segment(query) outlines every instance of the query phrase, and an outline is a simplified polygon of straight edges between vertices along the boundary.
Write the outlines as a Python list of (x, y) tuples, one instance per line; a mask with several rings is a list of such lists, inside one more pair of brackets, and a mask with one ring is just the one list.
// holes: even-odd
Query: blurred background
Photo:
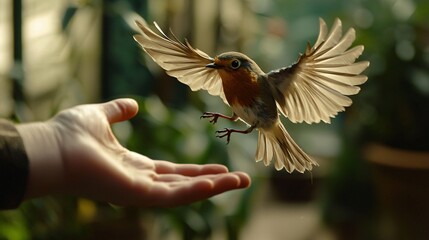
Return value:
[[(0, 0), (0, 117), (22, 122), (46, 120), (62, 109), (79, 104), (101, 102), (120, 97), (131, 97), (139, 102), (140, 112), (134, 119), (113, 126), (116, 136), (125, 147), (153, 158), (185, 163), (221, 163), (233, 170), (245, 171), (251, 175), (253, 183), (249, 189), (231, 192), (191, 205), (169, 209), (121, 208), (87, 199), (62, 196), (52, 196), (25, 202), (18, 210), (0, 212), (0, 239), (268, 239), (297, 239), (426, 239), (429, 235), (429, 110), (429, 2), (424, 0), (354, 0), (350, 1), (328, 0), (218, 0)], [(226, 127), (246, 128), (244, 124), (220, 121), (214, 126), (199, 118), (204, 111), (231, 113), (220, 99), (203, 92), (191, 92), (189, 88), (168, 76), (148, 58), (131, 38), (135, 31), (133, 21), (139, 14), (149, 22), (156, 21), (166, 32), (170, 27), (180, 39), (187, 38), (191, 44), (212, 56), (225, 51), (241, 51), (253, 58), (265, 72), (292, 64), (305, 49), (307, 42), (314, 43), (317, 37), (320, 16), (331, 26), (336, 16), (342, 20), (344, 32), (352, 26), (357, 32), (356, 45), (363, 44), (366, 48), (360, 59), (370, 61), (372, 65), (364, 72), (370, 77), (358, 95), (352, 97), (354, 104), (328, 124), (293, 124), (283, 119), (292, 136), (304, 150), (318, 160), (321, 166), (306, 174), (279, 172), (254, 161), (257, 132), (245, 136), (236, 134), (229, 145), (215, 137), (214, 130)]]

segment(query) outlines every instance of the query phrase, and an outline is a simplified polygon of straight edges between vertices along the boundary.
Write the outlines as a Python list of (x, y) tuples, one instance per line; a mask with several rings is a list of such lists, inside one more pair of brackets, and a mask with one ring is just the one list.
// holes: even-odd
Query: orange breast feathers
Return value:
[(257, 80), (257, 75), (245, 68), (241, 68), (237, 70), (225, 69), (219, 69), (219, 73), (221, 77), (224, 91), (226, 98), (228, 102), (231, 106), (238, 104), (242, 106), (250, 106), (254, 104), (256, 99), (259, 95), (260, 91), (260, 86)]

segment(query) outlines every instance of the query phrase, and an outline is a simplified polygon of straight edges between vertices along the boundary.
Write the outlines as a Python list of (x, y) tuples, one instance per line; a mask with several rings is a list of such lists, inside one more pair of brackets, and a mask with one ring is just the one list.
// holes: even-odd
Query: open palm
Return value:
[[(101, 104), (82, 105), (61, 112), (51, 120), (43, 123), (45, 128), (54, 130), (49, 132), (55, 137), (44, 136), (51, 139), (51, 156), (57, 156), (60, 161), (59, 170), (61, 172), (55, 180), (57, 183), (52, 190), (62, 193), (88, 197), (120, 205), (147, 206), (174, 206), (198, 201), (229, 190), (247, 187), (250, 183), (250, 179), (247, 174), (240, 172), (229, 173), (225, 166), (216, 164), (199, 165), (195, 164), (177, 164), (166, 161), (154, 160), (129, 150), (120, 145), (113, 134), (110, 127), (111, 124), (129, 119), (137, 113), (139, 105), (132, 99), (119, 99), (110, 102)], [(39, 166), (34, 173), (30, 167), (30, 188), (32, 180), (37, 181), (37, 169), (44, 169)], [(36, 189), (29, 189), (28, 197), (40, 195)], [(27, 147), (26, 139), (24, 135), (24, 141)]]

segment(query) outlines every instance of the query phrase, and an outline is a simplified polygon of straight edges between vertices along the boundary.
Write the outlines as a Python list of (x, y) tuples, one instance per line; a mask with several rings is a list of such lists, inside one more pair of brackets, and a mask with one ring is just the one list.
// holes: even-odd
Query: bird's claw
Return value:
[(200, 118), (200, 119), (205, 118), (212, 118), (209, 121), (210, 123), (215, 124), (217, 121), (220, 115), (216, 113), (209, 112), (205, 112)]
[(230, 140), (231, 134), (234, 130), (233, 129), (225, 128), (224, 130), (220, 130), (216, 131), (216, 134), (219, 134), (215, 136), (219, 138), (227, 137), (227, 144), (229, 144)]

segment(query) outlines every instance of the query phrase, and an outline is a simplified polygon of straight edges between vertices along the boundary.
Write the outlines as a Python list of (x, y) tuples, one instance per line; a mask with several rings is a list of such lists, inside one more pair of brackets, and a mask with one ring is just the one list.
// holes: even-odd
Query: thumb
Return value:
[(138, 111), (138, 105), (136, 101), (132, 99), (128, 98), (121, 98), (123, 99), (118, 99), (105, 103), (101, 104), (102, 109), (106, 115), (107, 118), (110, 124), (114, 123), (124, 121), (129, 119), (136, 115)]

